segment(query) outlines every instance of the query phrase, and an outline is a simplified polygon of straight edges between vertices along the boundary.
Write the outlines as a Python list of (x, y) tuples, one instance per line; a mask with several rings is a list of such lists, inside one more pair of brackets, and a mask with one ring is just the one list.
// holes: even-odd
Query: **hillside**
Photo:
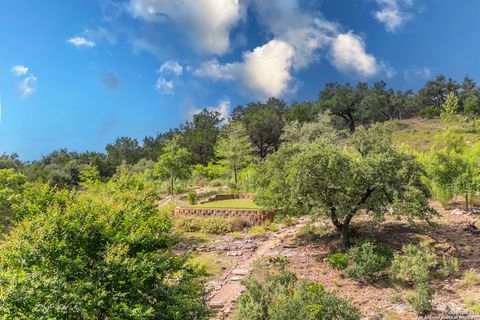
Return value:
[(480, 141), (480, 128), (479, 124), (472, 121), (460, 120), (456, 122), (450, 122), (448, 123), (440, 119), (411, 118), (413, 119), (401, 120), (395, 121), (398, 129), (395, 133), (393, 137), (394, 142), (398, 145), (405, 145), (412, 148), (417, 151), (422, 152), (428, 151), (434, 146), (442, 146), (441, 133), (445, 131), (448, 126), (455, 128), (455, 133), (462, 136), (468, 145), (472, 145)]

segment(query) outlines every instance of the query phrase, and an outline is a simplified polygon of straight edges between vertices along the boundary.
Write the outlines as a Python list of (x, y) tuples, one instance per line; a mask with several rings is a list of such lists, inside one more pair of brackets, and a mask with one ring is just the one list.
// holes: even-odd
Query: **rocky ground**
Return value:
[[(324, 261), (329, 254), (340, 249), (339, 239), (333, 231), (313, 241), (299, 241), (297, 234), (310, 218), (304, 217), (296, 224), (259, 237), (241, 235), (236, 237), (226, 236), (213, 237), (205, 241), (189, 241), (180, 246), (179, 250), (192, 250), (197, 252), (199, 258), (205, 258), (212, 271), (208, 283), (210, 291), (209, 303), (217, 311), (215, 319), (229, 319), (234, 309), (236, 300), (243, 288), (239, 281), (251, 271), (251, 263), (261, 256), (285, 256), (288, 262), (287, 269), (295, 272), (298, 276), (321, 282), (328, 290), (335, 291), (340, 296), (349, 300), (359, 308), (365, 319), (418, 319), (406, 301), (406, 295), (408, 290), (385, 279), (372, 284), (363, 284), (345, 277), (343, 272), (332, 268)], [(371, 222), (365, 217), (357, 217), (354, 223), (359, 238), (372, 237), (386, 243), (394, 249), (399, 249), (404, 243), (416, 243), (426, 240), (439, 254), (447, 253), (458, 257), (460, 272), (471, 269), (480, 272), (480, 238), (464, 230), (468, 222), (476, 222), (480, 228), (480, 215), (462, 214), (457, 210), (445, 210), (435, 205), (442, 215), (434, 220), (433, 227), (423, 223), (413, 225), (407, 222), (388, 220), (380, 224)], [(436, 316), (440, 318), (460, 312), (466, 312), (465, 301), (469, 299), (480, 299), (480, 288), (476, 286), (466, 286), (460, 275), (443, 280), (434, 279), (431, 286), (435, 289), (434, 303), (436, 311), (430, 318)], [(480, 319), (472, 315), (466, 319)]]

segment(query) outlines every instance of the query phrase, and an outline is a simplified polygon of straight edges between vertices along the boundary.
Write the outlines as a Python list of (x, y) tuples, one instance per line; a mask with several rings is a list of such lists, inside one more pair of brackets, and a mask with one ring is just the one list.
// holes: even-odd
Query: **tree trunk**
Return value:
[(351, 118), (348, 122), (349, 128), (350, 133), (354, 133), (356, 128), (355, 127), (355, 121), (352, 119)]
[(237, 189), (237, 169), (235, 165), (234, 167), (234, 182), (235, 192)]
[(469, 200), (468, 193), (466, 193), (465, 195), (466, 209), (467, 214), (469, 210)]
[(347, 215), (342, 223), (339, 222), (337, 217), (336, 214), (336, 209), (331, 207), (330, 211), (330, 215), (332, 223), (335, 227), (339, 233), (341, 237), (342, 244), (345, 249), (349, 248), (351, 244), (350, 240), (349, 225), (353, 215)]
[(175, 176), (171, 175), (170, 188), (171, 194), (173, 197), (174, 193), (174, 177)]

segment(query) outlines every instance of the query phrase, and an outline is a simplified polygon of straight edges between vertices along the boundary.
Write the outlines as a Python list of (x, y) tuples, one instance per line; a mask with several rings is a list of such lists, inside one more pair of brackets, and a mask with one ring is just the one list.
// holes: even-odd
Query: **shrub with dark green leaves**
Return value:
[(328, 262), (331, 267), (338, 269), (343, 269), (347, 268), (349, 260), (349, 258), (347, 254), (337, 253), (332, 253), (328, 258)]
[(187, 195), (187, 199), (189, 203), (189, 204), (193, 205), (197, 204), (199, 197), (195, 191), (189, 191)]
[(9, 235), (0, 245), (0, 307), (2, 319), (148, 319), (174, 320), (207, 319), (209, 314), (206, 304), (202, 277), (198, 270), (188, 263), (188, 258), (171, 253), (175, 241), (168, 216), (160, 214), (156, 202), (157, 196), (148, 184), (120, 183), (129, 181), (127, 176), (115, 182), (96, 186), (94, 190), (78, 193), (64, 205), (52, 205), (42, 213), (30, 216), (15, 226)]
[(372, 281), (378, 273), (384, 270), (388, 265), (392, 255), (391, 250), (387, 247), (385, 245), (372, 243), (367, 241), (351, 248), (349, 252), (349, 256), (352, 262), (352, 263), (346, 270), (348, 276), (357, 280), (368, 281)]
[(294, 273), (286, 272), (268, 275), (263, 282), (258, 281), (255, 277), (251, 276), (247, 277), (242, 281), (246, 289), (238, 299), (236, 319), (240, 320), (303, 320), (336, 319), (353, 320), (360, 319), (360, 315), (357, 309), (347, 301), (337, 297), (332, 293), (327, 292), (320, 284), (303, 280), (299, 281)]

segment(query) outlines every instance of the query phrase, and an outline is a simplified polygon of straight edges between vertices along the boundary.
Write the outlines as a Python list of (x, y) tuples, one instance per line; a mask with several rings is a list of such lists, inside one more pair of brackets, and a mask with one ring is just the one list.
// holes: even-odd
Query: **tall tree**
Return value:
[(180, 143), (192, 154), (192, 161), (195, 163), (199, 163), (205, 165), (212, 159), (214, 158), (214, 147), (217, 140), (218, 132), (219, 132), (218, 125), (224, 119), (220, 119), (220, 113), (216, 111), (212, 111), (204, 108), (202, 111), (194, 115), (192, 122), (187, 122), (181, 126), (181, 130), (183, 133)]
[(257, 153), (261, 158), (265, 158), (267, 154), (278, 149), (280, 142), (280, 138), (284, 124), (283, 115), (286, 109), (286, 105), (284, 101), (274, 98), (270, 98), (264, 103), (251, 103), (244, 107), (240, 106), (236, 107), (233, 111), (232, 118), (233, 121), (241, 121), (244, 125), (249, 135), (253, 145), (257, 148)]
[(439, 75), (433, 80), (427, 82), (424, 87), (420, 89), (417, 95), (417, 102), (420, 108), (428, 107), (432, 107), (440, 109), (445, 102), (449, 93), (451, 92), (458, 93), (459, 86), (457, 82), (450, 78), (447, 80), (444, 75)]
[(454, 92), (450, 92), (448, 95), (446, 100), (442, 107), (441, 118), (445, 120), (450, 120), (457, 114), (458, 110), (458, 99)]
[(174, 195), (174, 184), (176, 179), (186, 178), (190, 172), (190, 167), (191, 155), (188, 150), (180, 145), (178, 135), (166, 143), (163, 151), (156, 164), (154, 169), (156, 174), (162, 179), (168, 179), (170, 183), (170, 194)]
[(253, 161), (252, 154), (254, 151), (247, 132), (244, 126), (241, 122), (233, 122), (223, 127), (218, 141), (216, 147), (216, 154), (219, 159), (221, 164), (223, 164), (229, 168), (233, 174), (235, 189), (237, 188), (238, 178), (238, 172), (249, 165)]
[(349, 83), (342, 85), (335, 83), (327, 83), (319, 95), (319, 103), (322, 109), (330, 111), (332, 114), (344, 119), (351, 133), (355, 132), (356, 126), (356, 122), (362, 118), (361, 104), (368, 91), (368, 85), (365, 83), (359, 82), (356, 87), (352, 87)]
[(143, 157), (142, 150), (137, 140), (127, 137), (120, 137), (116, 139), (115, 144), (108, 144), (106, 147), (107, 154), (109, 159), (117, 166), (124, 162), (128, 164), (132, 164), (136, 163), (139, 159)]
[(338, 231), (345, 247), (350, 246), (350, 222), (361, 211), (381, 219), (386, 213), (392, 213), (398, 216), (406, 216), (410, 219), (414, 218), (429, 219), (435, 212), (429, 207), (426, 199), (427, 191), (421, 180), (423, 173), (423, 168), (413, 156), (401, 152), (392, 146), (389, 131), (384, 125), (374, 125), (371, 129), (359, 128), (348, 141), (349, 149), (320, 140), (307, 144), (284, 145), (278, 152), (269, 156), (266, 162), (261, 165), (262, 176), (259, 182), (260, 187), (256, 199), (262, 206), (269, 208), (279, 208), (288, 214), (297, 213), (319, 213), (327, 216)]

